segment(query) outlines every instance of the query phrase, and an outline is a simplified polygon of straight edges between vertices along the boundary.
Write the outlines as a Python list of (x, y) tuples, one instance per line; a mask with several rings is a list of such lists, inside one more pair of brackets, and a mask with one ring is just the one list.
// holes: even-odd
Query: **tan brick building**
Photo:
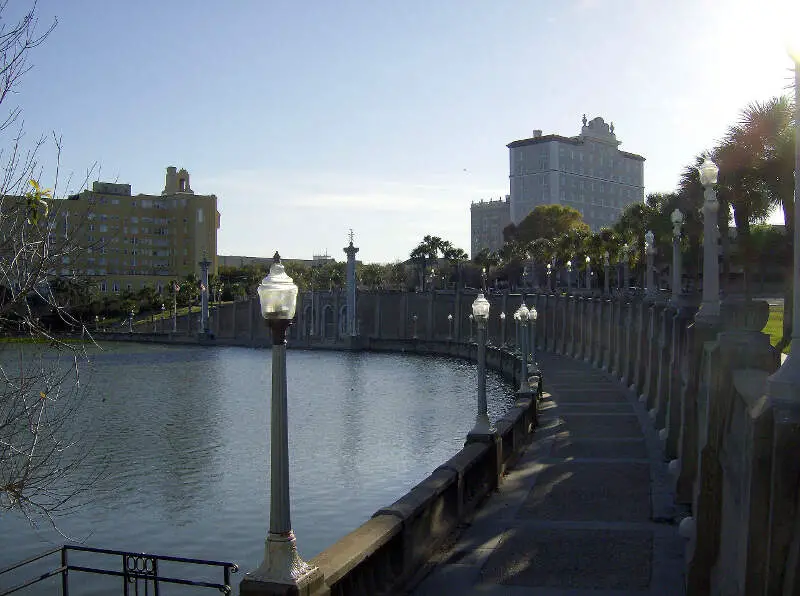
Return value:
[(200, 262), (205, 254), (210, 263), (209, 272), (217, 272), (217, 232), (220, 222), (216, 195), (196, 195), (190, 186), (189, 173), (171, 166), (167, 168), (164, 191), (159, 195), (131, 194), (131, 185), (95, 181), (91, 189), (52, 203), (54, 212), (50, 219), (50, 242), (58, 242), (64, 237), (70, 237), (71, 242), (87, 248), (75, 262), (63, 262), (57, 274), (64, 276), (75, 275), (95, 280), (100, 294), (128, 290), (137, 291), (148, 285), (160, 291), (168, 288), (171, 280), (193, 273), (200, 277)]

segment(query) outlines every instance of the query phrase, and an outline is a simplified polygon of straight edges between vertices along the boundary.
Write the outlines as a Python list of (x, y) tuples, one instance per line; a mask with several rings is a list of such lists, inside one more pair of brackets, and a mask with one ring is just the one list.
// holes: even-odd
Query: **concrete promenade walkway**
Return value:
[(533, 441), (506, 477), (499, 490), (485, 502), (469, 525), (438, 555), (435, 567), (411, 592), (414, 596), (432, 595), (589, 596), (655, 595), (676, 596), (683, 595), (683, 541), (678, 535), (674, 507), (659, 442), (642, 405), (613, 378), (580, 361), (546, 353), (539, 356), (545, 382), (540, 424)]

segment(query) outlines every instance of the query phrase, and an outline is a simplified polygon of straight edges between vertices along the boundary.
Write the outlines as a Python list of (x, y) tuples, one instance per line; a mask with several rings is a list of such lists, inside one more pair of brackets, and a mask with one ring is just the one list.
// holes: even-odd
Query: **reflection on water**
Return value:
[[(82, 415), (86, 441), (97, 444), (90, 458), (93, 470), (105, 466), (105, 475), (91, 490), (92, 501), (79, 510), (57, 521), (62, 532), (91, 546), (235, 561), (245, 570), (254, 568), (261, 560), (268, 521), (270, 352), (265, 349), (103, 345), (103, 351), (92, 353)], [(476, 366), (459, 360), (403, 355), (289, 351), (287, 359), (292, 520), (301, 554), (308, 559), (369, 518), (376, 510), (391, 503), (461, 448), (465, 435), (474, 422), (476, 402)], [(35, 529), (17, 515), (0, 516), (0, 568), (65, 540), (48, 526)], [(491, 372), (487, 384), (490, 415), (495, 420), (513, 404), (513, 391)]]

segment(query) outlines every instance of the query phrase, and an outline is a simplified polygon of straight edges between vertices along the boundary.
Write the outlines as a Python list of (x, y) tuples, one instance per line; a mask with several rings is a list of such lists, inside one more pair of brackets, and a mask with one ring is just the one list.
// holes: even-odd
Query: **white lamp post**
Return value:
[(530, 313), (526, 305), (523, 303), (517, 312), (520, 324), (520, 345), (521, 367), (521, 376), (519, 392), (526, 393), (530, 392), (530, 388), (528, 382), (528, 335), (527, 330)]
[(453, 318), (452, 314), (448, 314), (447, 318), (448, 322), (448, 340), (452, 340), (452, 330)]
[(418, 318), (416, 314), (412, 314), (412, 337), (413, 339), (417, 339), (417, 322)]
[(789, 401), (796, 401), (800, 392), (800, 219), (800, 50), (795, 49), (791, 54), (795, 68), (795, 137), (794, 214), (793, 283), (792, 314), (792, 339), (788, 357), (777, 371), (769, 377), (770, 395)]
[(622, 278), (623, 284), (622, 290), (627, 292), (630, 286), (630, 282), (629, 277), (630, 277), (629, 264), (629, 255), (630, 249), (629, 245), (625, 243), (622, 248), (623, 266), (623, 274)]
[(551, 283), (551, 279), (552, 267), (550, 263), (547, 263), (546, 267), (547, 289), (548, 291), (552, 291)]
[(655, 252), (654, 235), (652, 231), (648, 230), (645, 235), (646, 268), (645, 275), (646, 295), (653, 297), (656, 295), (657, 291), (655, 276), (654, 261)]
[(485, 346), (486, 325), (489, 315), (490, 306), (483, 293), (479, 293), (472, 305), (472, 315), (477, 324), (478, 346), (478, 408), (475, 425), (470, 434), (488, 434), (494, 432), (488, 417), (486, 395), (486, 344)]
[(703, 209), (704, 223), (704, 237), (702, 301), (700, 308), (696, 316), (697, 320), (713, 323), (717, 321), (720, 314), (718, 244), (719, 231), (717, 221), (719, 205), (713, 185), (717, 183), (718, 167), (707, 156), (705, 161), (698, 169), (701, 182), (705, 189)]
[(672, 276), (672, 301), (673, 305), (677, 306), (681, 292), (681, 280), (682, 278), (681, 265), (680, 241), (682, 225), (684, 221), (684, 217), (681, 211), (676, 208), (671, 215), (671, 220), (673, 228), (673, 253)]
[(506, 329), (505, 324), (506, 316), (505, 312), (501, 312), (499, 316), (500, 320), (501, 336), (501, 347), (506, 347)]
[(603, 255), (604, 275), (604, 294), (609, 296), (610, 292), (610, 255), (608, 250), (606, 250)]
[[(470, 333), (469, 340), (470, 344), (473, 340), (473, 323), (474, 317), (473, 313), (468, 314), (469, 324), (469, 329)], [(482, 296), (482, 292), (480, 295)]]
[(133, 309), (132, 308), (130, 312), (129, 325), (129, 332), (132, 333), (133, 333), (132, 324), (133, 324), (133, 320), (135, 313)]
[[(264, 560), (258, 569), (248, 574), (242, 584), (244, 594), (246, 583), (257, 583), (274, 585), (281, 590), (271, 589), (271, 593), (297, 593), (304, 594), (311, 584), (323, 580), (319, 569), (304, 562), (298, 554), (290, 517), (287, 395), (286, 366), (286, 334), (295, 313), (298, 288), (285, 272), (277, 251), (268, 275), (258, 288), (261, 312), (272, 333), (272, 389), (270, 465), (270, 509), (269, 532), (266, 539)], [(256, 592), (258, 586), (253, 586), (248, 592)]]
[(99, 328), (99, 315), (95, 315), (95, 332), (98, 332)]
[(567, 285), (568, 293), (572, 292), (571, 291), (572, 283), (572, 261), (568, 260), (566, 264), (567, 274)]
[(177, 294), (180, 289), (180, 285), (176, 281), (173, 285), (173, 333), (177, 333)]
[(538, 317), (538, 313), (535, 306), (531, 306), (528, 312), (529, 336), (529, 340), (528, 351), (530, 355), (531, 363), (530, 370), (538, 372), (538, 367), (536, 363), (535, 345), (536, 323)]
[(486, 267), (482, 267), (482, 291), (486, 291), (487, 276), (487, 272)]
[(586, 276), (585, 281), (585, 286), (587, 290), (591, 290), (591, 264), (590, 266), (591, 259), (588, 255), (585, 258), (586, 268), (585, 272)]

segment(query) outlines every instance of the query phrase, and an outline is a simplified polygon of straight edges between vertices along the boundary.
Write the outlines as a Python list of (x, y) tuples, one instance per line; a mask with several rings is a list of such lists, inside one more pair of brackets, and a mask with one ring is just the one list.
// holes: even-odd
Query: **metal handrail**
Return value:
[[(0, 596), (6, 596), (56, 575), (61, 575), (62, 595), (69, 596), (69, 571), (115, 576), (123, 578), (123, 593), (128, 594), (129, 584), (133, 585), (137, 594), (139, 581), (153, 587), (154, 594), (159, 595), (159, 584), (163, 583), (185, 585), (206, 588), (215, 588), (225, 594), (231, 594), (230, 574), (238, 572), (238, 567), (235, 563), (138, 552), (132, 552), (110, 549), (104, 549), (73, 545), (63, 545), (27, 559), (0, 570), (0, 576), (11, 571), (18, 569), (52, 555), (60, 553), (61, 565), (4, 591), (0, 592)], [(158, 562), (163, 562), (200, 565), (223, 568), (223, 583), (192, 580), (176, 577), (162, 576), (158, 574)], [(72, 565), (68, 561), (68, 551), (89, 553), (122, 557), (122, 570)]]

